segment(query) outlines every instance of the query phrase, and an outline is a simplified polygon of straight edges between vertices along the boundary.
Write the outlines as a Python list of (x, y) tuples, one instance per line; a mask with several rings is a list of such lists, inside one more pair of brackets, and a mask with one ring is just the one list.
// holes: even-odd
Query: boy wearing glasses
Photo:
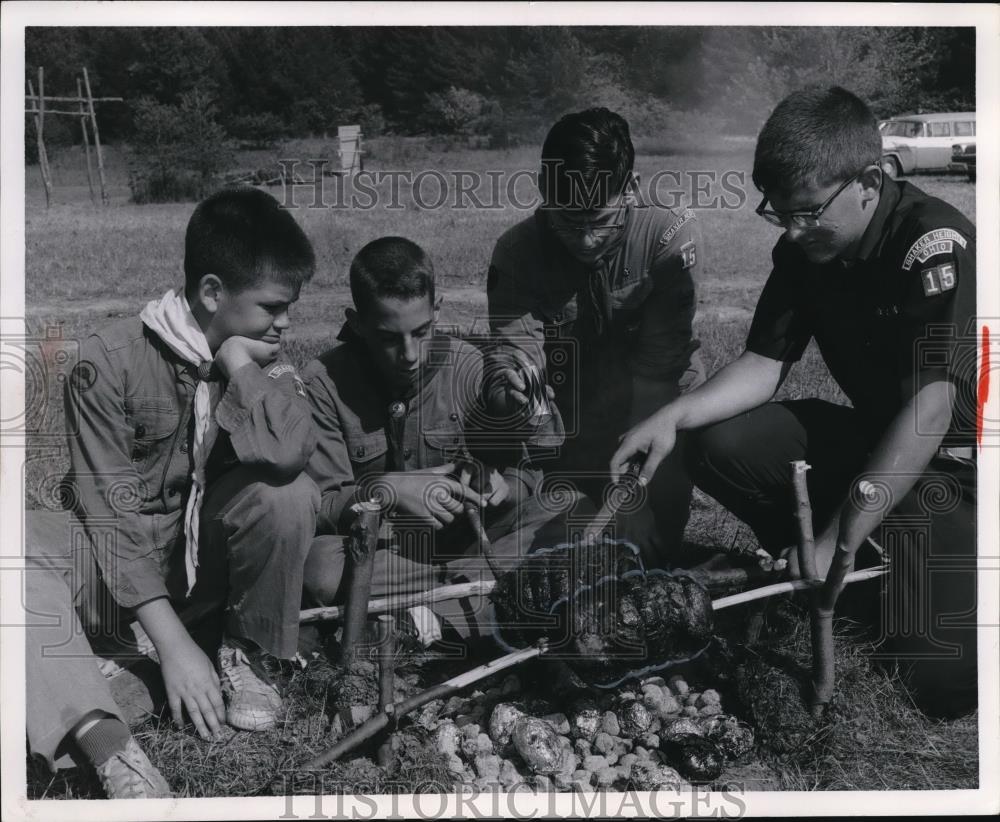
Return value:
[[(493, 251), (488, 281), (489, 324), (499, 339), (489, 370), (493, 412), (515, 418), (529, 407), (528, 378), (533, 369), (547, 377), (566, 426), (566, 441), (557, 457), (545, 466), (550, 477), (569, 481), (600, 503), (608, 479), (604, 467), (626, 428), (705, 380), (692, 325), (695, 309), (695, 282), (700, 272), (700, 232), (692, 212), (642, 205), (638, 197), (638, 180), (633, 171), (634, 150), (626, 120), (603, 107), (568, 114), (552, 127), (543, 145), (539, 186), (543, 204), (536, 212), (501, 235)], [(638, 544), (649, 567), (677, 563), (692, 490), (678, 454), (662, 464), (650, 487), (649, 503), (623, 517), (616, 534)]]
[[(789, 461), (806, 459), (815, 526), (818, 571), (824, 577), (835, 554), (850, 559), (872, 533), (888, 549), (891, 566), (881, 610), (880, 658), (898, 662), (916, 703), (931, 716), (959, 716), (977, 705), (976, 629), (976, 467), (975, 228), (958, 210), (910, 185), (885, 178), (879, 169), (881, 142), (875, 118), (861, 99), (838, 87), (794, 92), (776, 107), (758, 137), (752, 179), (765, 196), (756, 213), (785, 230), (772, 251), (773, 268), (756, 309), (744, 353), (697, 390), (665, 407), (628, 433), (613, 459), (612, 472), (620, 472), (634, 454), (646, 455), (640, 481), (650, 476), (681, 430), (699, 429), (687, 459), (696, 484), (752, 526), (762, 545), (775, 555), (795, 542)], [(816, 399), (769, 402), (812, 338), (853, 408)], [(794, 552), (788, 555), (792, 575), (799, 575)]]

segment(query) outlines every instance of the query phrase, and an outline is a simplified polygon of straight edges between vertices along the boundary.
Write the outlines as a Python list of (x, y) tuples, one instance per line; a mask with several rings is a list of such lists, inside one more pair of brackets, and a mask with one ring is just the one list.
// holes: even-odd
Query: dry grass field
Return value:
[[(183, 234), (193, 204), (131, 205), (122, 153), (112, 146), (108, 158), (111, 204), (103, 208), (91, 206), (80, 151), (67, 149), (53, 158), (55, 189), (53, 205), (47, 210), (36, 167), (26, 169), (26, 310), (33, 335), (59, 335), (70, 344), (97, 326), (137, 313), (146, 301), (182, 280)], [(768, 773), (773, 789), (924, 789), (970, 787), (979, 784), (975, 716), (951, 723), (932, 723), (910, 708), (896, 682), (871, 667), (862, 652), (865, 640), (844, 638), (840, 648), (841, 692), (837, 726), (792, 754), (778, 755), (761, 745), (757, 761)], [(406, 183), (398, 196), (403, 207), (307, 207), (314, 197), (307, 186), (295, 190), (296, 216), (316, 246), (319, 271), (294, 308), (288, 344), (292, 358), (301, 364), (333, 342), (347, 302), (346, 277), (351, 256), (367, 242), (386, 233), (406, 236), (425, 246), (435, 261), (444, 302), (443, 321), (466, 331), (485, 314), (485, 277), (492, 245), (501, 232), (528, 213), (504, 201), (495, 208), (418, 208)], [(639, 153), (638, 170), (646, 182), (662, 171), (743, 172), (747, 199), (736, 208), (699, 209), (705, 241), (696, 328), (711, 372), (739, 354), (758, 294), (769, 272), (770, 251), (778, 232), (752, 213), (757, 200), (749, 180), (753, 146), (746, 144), (730, 153), (700, 156)], [(317, 743), (297, 742), (287, 729), (250, 740), (211, 746), (166, 721), (149, 720), (137, 732), (178, 793), (194, 797), (265, 792), (271, 775), (308, 757)], [(387, 171), (498, 172), (507, 180), (515, 171), (536, 169), (536, 148), (501, 151), (446, 150), (419, 140), (373, 140), (365, 169)], [(747, 530), (710, 500), (698, 495), (687, 534), (690, 542), (710, 547), (753, 539)], [(66, 463), (57, 438), (41, 437), (30, 443), (25, 481), (28, 507), (43, 504), (38, 491), (45, 478), (60, 474)], [(782, 395), (842, 398), (813, 347), (789, 377)], [(48, 798), (100, 796), (92, 782), (77, 770), (53, 779), (33, 763), (29, 768), (29, 795)], [(975, 220), (975, 186), (959, 175), (916, 177), (915, 185), (948, 201)], [(288, 158), (333, 158), (332, 143), (315, 140), (286, 144), (279, 155)], [(50, 399), (45, 434), (58, 434), (63, 422), (55, 379), (35, 390)], [(809, 641), (799, 628), (782, 637), (777, 649), (787, 659), (806, 658)], [(247, 169), (273, 165), (279, 153), (240, 156)], [(414, 781), (433, 777), (435, 764), (416, 760), (409, 763)], [(296, 721), (315, 708), (305, 688), (293, 706)], [(525, 202), (531, 195), (531, 182), (522, 178), (514, 192)], [(435, 180), (426, 177), (425, 201), (437, 198)], [(428, 683), (436, 680), (426, 665), (419, 669)], [(487, 186), (476, 193), (486, 202), (490, 193)], [(715, 183), (709, 197), (725, 193)], [(663, 194), (677, 186), (664, 181)]]

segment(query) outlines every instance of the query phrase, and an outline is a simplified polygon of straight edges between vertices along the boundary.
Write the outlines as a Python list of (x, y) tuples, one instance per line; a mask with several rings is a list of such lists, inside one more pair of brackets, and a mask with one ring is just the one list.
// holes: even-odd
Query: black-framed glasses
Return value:
[(785, 228), (793, 225), (800, 228), (814, 228), (819, 226), (821, 216), (837, 197), (843, 191), (866, 170), (862, 170), (843, 182), (838, 188), (824, 203), (813, 209), (807, 209), (790, 212), (782, 212), (766, 209), (769, 200), (766, 195), (754, 211), (772, 225)]
[(556, 235), (574, 237), (588, 235), (598, 239), (605, 239), (615, 236), (624, 229), (625, 225), (624, 217), (628, 204), (627, 200), (623, 200), (616, 215), (616, 223), (595, 226), (586, 224), (578, 226), (558, 223), (560, 218), (554, 212), (548, 215), (549, 227)]

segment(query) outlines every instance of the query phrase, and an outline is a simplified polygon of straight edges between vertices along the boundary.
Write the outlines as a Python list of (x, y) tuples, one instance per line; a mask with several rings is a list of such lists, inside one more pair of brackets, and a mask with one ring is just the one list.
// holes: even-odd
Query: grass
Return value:
[[(70, 347), (91, 329), (138, 312), (144, 302), (182, 280), (183, 232), (193, 204), (131, 205), (123, 154), (113, 146), (106, 153), (111, 204), (104, 209), (91, 206), (80, 150), (64, 150), (52, 158), (55, 186), (53, 206), (47, 211), (36, 167), (26, 169), (26, 307), (29, 332), (39, 337), (58, 332)], [(967, 787), (975, 784), (978, 765), (975, 716), (951, 723), (933, 723), (911, 708), (898, 684), (867, 665), (863, 639), (839, 642), (840, 693), (847, 696), (838, 726), (793, 755), (765, 754), (760, 761), (778, 775), (778, 785), (789, 790)], [(333, 342), (347, 304), (346, 275), (351, 256), (367, 241), (386, 234), (401, 234), (420, 242), (433, 256), (445, 302), (442, 321), (466, 330), (485, 315), (485, 278), (494, 239), (527, 213), (506, 205), (495, 210), (413, 208), (411, 190), (404, 183), (399, 198), (408, 208), (305, 208), (309, 196), (297, 197), (296, 216), (316, 246), (318, 273), (295, 307), (287, 351), (301, 365)], [(222, 744), (206, 745), (186, 731), (151, 720), (135, 730), (139, 739), (181, 796), (231, 795), (267, 789), (268, 779), (323, 744), (314, 723), (324, 708), (303, 674), (291, 677), (288, 721), (272, 733), (234, 736)], [(710, 372), (740, 353), (755, 303), (766, 277), (776, 232), (753, 214), (753, 194), (739, 208), (699, 210), (705, 241), (696, 328)], [(383, 171), (534, 170), (537, 150), (481, 151), (433, 149), (421, 140), (374, 140), (365, 167)], [(46, 505), (46, 487), (66, 469), (62, 408), (56, 375), (35, 387), (42, 407), (34, 416), (40, 430), (29, 442), (25, 475), (27, 506)], [(723, 547), (754, 541), (748, 529), (710, 499), (696, 493), (686, 537), (694, 544)], [(704, 156), (668, 153), (640, 158), (636, 168), (646, 182), (662, 171), (741, 171), (748, 182), (752, 147), (737, 145), (735, 153)], [(36, 798), (100, 797), (98, 785), (81, 768), (53, 776), (29, 760), (29, 795)], [(813, 345), (782, 387), (782, 397), (814, 396), (844, 401)], [(913, 181), (921, 188), (948, 201), (975, 219), (975, 187), (959, 176), (922, 176)], [(249, 152), (240, 158), (241, 168), (269, 167), (280, 157), (333, 157), (331, 140), (287, 143), (279, 152)], [(417, 784), (440, 777), (440, 767), (415, 738), (400, 772)], [(800, 627), (776, 647), (786, 660), (805, 661), (809, 644)], [(377, 783), (386, 774), (373, 766), (343, 777)], [(530, 196), (530, 182), (522, 179), (513, 193), (524, 202)], [(786, 704), (800, 697), (787, 681)], [(484, 188), (476, 192), (487, 201), (491, 192)]]

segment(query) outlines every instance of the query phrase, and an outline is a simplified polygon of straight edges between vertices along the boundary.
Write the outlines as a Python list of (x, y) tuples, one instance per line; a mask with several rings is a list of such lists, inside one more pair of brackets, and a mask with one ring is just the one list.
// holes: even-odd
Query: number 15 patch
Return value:
[(956, 283), (956, 273), (954, 263), (948, 263), (929, 268), (921, 272), (921, 281), (924, 294), (929, 297), (953, 289)]

